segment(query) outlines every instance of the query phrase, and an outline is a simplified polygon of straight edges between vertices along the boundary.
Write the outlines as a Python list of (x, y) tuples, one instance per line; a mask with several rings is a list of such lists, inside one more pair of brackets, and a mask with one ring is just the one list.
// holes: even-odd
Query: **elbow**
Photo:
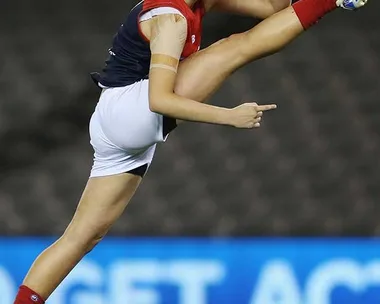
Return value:
[(165, 97), (160, 95), (154, 95), (149, 97), (149, 107), (150, 111), (156, 113), (161, 114), (165, 114), (164, 105), (165, 101)]
[(149, 108), (151, 112), (159, 113), (159, 100), (158, 102), (157, 98), (149, 98)]

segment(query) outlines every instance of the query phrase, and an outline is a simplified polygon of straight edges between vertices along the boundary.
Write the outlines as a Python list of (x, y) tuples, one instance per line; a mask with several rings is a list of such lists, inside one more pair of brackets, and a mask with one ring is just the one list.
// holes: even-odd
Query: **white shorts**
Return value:
[(107, 88), (103, 90), (93, 115), (90, 122), (90, 132), (91, 144), (94, 149), (94, 162), (90, 177), (96, 177), (114, 175), (128, 172), (144, 165), (150, 165), (152, 161), (157, 143), (165, 141), (163, 133), (163, 116), (150, 111), (149, 106), (148, 90), (149, 80), (143, 80), (128, 86), (116, 88)]

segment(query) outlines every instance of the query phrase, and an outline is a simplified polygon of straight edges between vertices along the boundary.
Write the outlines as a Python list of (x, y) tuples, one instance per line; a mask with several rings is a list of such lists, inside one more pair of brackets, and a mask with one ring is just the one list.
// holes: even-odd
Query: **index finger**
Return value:
[(256, 106), (256, 111), (260, 112), (272, 110), (277, 108), (277, 105), (275, 104), (270, 104), (268, 105), (262, 105)]

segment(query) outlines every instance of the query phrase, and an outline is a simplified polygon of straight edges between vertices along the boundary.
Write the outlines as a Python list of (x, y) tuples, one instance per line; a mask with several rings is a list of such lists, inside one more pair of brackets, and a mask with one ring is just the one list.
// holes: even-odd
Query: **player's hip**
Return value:
[(167, 127), (169, 120), (161, 115), (151, 111), (149, 107), (149, 98), (148, 94), (149, 80), (143, 80), (124, 87), (110, 88), (104, 89), (101, 95), (90, 123), (90, 134), (92, 143), (99, 141), (106, 141), (124, 150), (136, 151), (145, 149), (145, 148), (164, 141), (168, 132)]

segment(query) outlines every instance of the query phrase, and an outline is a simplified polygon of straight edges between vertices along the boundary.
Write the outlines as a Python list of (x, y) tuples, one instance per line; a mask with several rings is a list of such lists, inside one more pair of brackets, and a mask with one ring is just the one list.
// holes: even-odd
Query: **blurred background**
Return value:
[[(160, 285), (153, 296), (144, 295), (128, 302), (133, 304), (178, 303), (182, 304), (227, 303), (277, 304), (380, 303), (380, 242), (373, 238), (380, 235), (380, 160), (380, 54), (380, 2), (374, 1), (359, 12), (335, 12), (280, 53), (249, 65), (235, 73), (212, 99), (213, 104), (232, 107), (244, 101), (279, 104), (278, 110), (267, 114), (260, 131), (245, 131), (224, 127), (187, 123), (176, 130), (165, 144), (160, 146), (148, 175), (125, 214), (114, 226), (111, 235), (120, 237), (105, 242), (88, 258), (107, 274), (112, 262), (127, 257), (131, 250), (136, 258), (199, 260), (201, 264), (210, 259), (217, 264), (215, 277), (225, 278), (223, 292), (214, 287), (203, 297), (191, 298), (196, 292), (181, 293)], [(35, 256), (57, 236), (61, 234), (70, 220), (89, 174), (93, 152), (89, 144), (88, 123), (100, 93), (91, 80), (88, 73), (102, 69), (114, 33), (136, 1), (41, 1), (14, 0), (4, 2), (0, 11), (0, 173), (0, 276), (0, 304), (7, 304)], [(231, 34), (251, 28), (257, 21), (253, 19), (213, 13), (205, 18), (203, 45), (207, 45)], [(72, 285), (59, 293), (50, 303), (72, 304), (89, 303), (125, 303), (123, 295), (107, 293), (113, 281), (108, 279), (99, 293), (74, 294)], [(327, 273), (335, 273), (342, 285), (333, 295), (324, 296), (323, 290), (308, 291), (311, 279), (321, 266), (336, 261)], [(241, 261), (239, 253), (252, 260), (252, 269)], [(85, 277), (92, 273), (86, 265), (77, 271)], [(293, 287), (282, 287), (292, 279), (295, 283)], [(269, 294), (260, 295), (261, 286)], [(237, 286), (250, 286), (246, 291)], [(139, 239), (149, 236), (156, 239)]]

